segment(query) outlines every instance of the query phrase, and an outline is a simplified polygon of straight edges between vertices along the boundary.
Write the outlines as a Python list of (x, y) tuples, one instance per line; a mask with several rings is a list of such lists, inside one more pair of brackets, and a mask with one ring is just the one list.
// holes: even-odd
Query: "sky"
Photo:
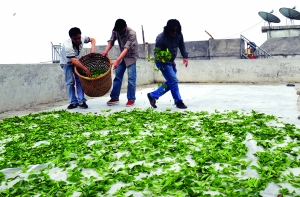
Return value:
[[(238, 38), (242, 35), (254, 42), (259, 46), (263, 44), (267, 38), (266, 33), (261, 33), (261, 27), (269, 25), (258, 14), (259, 11), (273, 12), (281, 21), (280, 23), (273, 23), (272, 26), (282, 26), (291, 23), (279, 11), (280, 8), (285, 7), (291, 8), (295, 6), (297, 11), (300, 11), (300, 0), (271, 1), (267, 0), (254, 1), (226, 0), (228, 1), (216, 0), (201, 1), (189, 0), (180, 1), (178, 0), (154, 0), (150, 1), (130, 0), (131, 1), (117, 0), (106, 1), (102, 0), (53, 0), (49, 1), (35, 0), (0, 0), (0, 26), (1, 32), (0, 41), (1, 45), (0, 54), (0, 64), (10, 64), (51, 62), (52, 58), (52, 47), (51, 42), (56, 45), (63, 42), (69, 38), (68, 32), (71, 27), (80, 27), (82, 34), (96, 39), (96, 45), (106, 45), (109, 38), (115, 22), (119, 18), (123, 18), (127, 23), (127, 25), (136, 31), (138, 42), (143, 44), (142, 29), (142, 25), (144, 30), (145, 41), (149, 43), (154, 43), (157, 35), (162, 32), (168, 20), (174, 18), (180, 21), (185, 41), (195, 41), (208, 40), (210, 37), (205, 31), (209, 32), (215, 39), (225, 39)], [(300, 25), (300, 21), (295, 20), (294, 25)], [(87, 43), (84, 47), (91, 47)]]

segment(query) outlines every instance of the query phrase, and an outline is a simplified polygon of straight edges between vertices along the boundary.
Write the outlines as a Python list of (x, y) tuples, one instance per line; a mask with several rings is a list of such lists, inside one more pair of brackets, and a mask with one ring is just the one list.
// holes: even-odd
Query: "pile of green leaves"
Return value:
[(148, 58), (148, 61), (152, 61), (154, 64), (155, 62), (156, 61), (164, 63), (170, 61), (172, 57), (172, 55), (168, 48), (165, 50), (160, 49), (162, 48), (155, 48), (154, 52), (155, 54), (155, 58)]
[[(299, 154), (300, 130), (293, 125), (280, 122), (276, 117), (255, 112), (249, 113), (242, 113), (235, 111), (209, 113), (204, 111), (200, 112), (173, 112), (168, 109), (164, 111), (134, 109), (130, 111), (125, 110), (113, 113), (104, 110), (100, 115), (91, 114), (71, 113), (64, 110), (38, 113), (20, 117), (7, 118), (0, 122), (0, 152), (0, 169), (13, 168), (20, 168), (27, 173), (31, 165), (44, 164), (44, 168), (36, 171), (30, 171), (28, 177), (18, 173), (6, 177), (0, 172), (0, 181), (4, 187), (0, 192), (0, 196), (70, 196), (75, 192), (80, 192), (81, 196), (113, 195), (118, 196), (127, 196), (134, 192), (140, 192), (147, 196), (260, 196), (260, 192), (264, 190), (268, 184), (273, 182), (281, 187), (280, 193), (296, 197), (296, 191), (283, 186), (282, 183), (288, 184), (293, 188), (300, 188), (300, 177), (293, 174), (288, 170), (300, 167)], [(262, 151), (257, 152), (252, 156), (257, 158), (257, 162), (247, 159), (248, 148), (245, 143), (250, 140), (255, 140)], [(50, 172), (55, 169), (59, 169), (67, 175), (65, 179), (53, 179)], [(246, 176), (250, 169), (256, 172), (258, 177)], [(88, 169), (96, 173), (87, 175), (82, 172)], [(117, 185), (121, 186), (114, 192), (110, 193), (110, 189)]]
[[(94, 78), (104, 75), (106, 72), (107, 71), (101, 68), (93, 68), (95, 69), (91, 69), (90, 71), (92, 74), (92, 76), (89, 76), (90, 78)], [(87, 75), (85, 74), (86, 77), (89, 77)]]

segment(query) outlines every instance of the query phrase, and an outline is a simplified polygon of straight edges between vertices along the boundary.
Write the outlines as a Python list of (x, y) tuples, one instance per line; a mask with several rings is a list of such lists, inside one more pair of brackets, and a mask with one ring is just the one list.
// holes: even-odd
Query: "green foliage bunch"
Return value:
[[(91, 78), (95, 78), (103, 75), (107, 72), (103, 69), (101, 68), (95, 68), (90, 70), (92, 74), (93, 75), (89, 77)], [(88, 77), (86, 74), (84, 75), (87, 77)]]
[(172, 57), (172, 55), (168, 48), (165, 50), (160, 49), (162, 48), (155, 48), (154, 52), (155, 54), (155, 58), (148, 58), (148, 61), (152, 61), (154, 64), (155, 62), (156, 61), (164, 63), (170, 61)]
[(156, 60), (160, 62), (164, 63), (171, 60), (172, 56), (172, 55), (168, 48), (165, 50), (159, 49), (161, 48), (157, 48), (153, 51), (155, 52)]

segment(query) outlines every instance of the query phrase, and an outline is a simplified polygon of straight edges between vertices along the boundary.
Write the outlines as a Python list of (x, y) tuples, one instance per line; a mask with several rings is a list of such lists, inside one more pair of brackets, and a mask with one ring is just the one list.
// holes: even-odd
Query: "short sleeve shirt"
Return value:
[(83, 43), (87, 43), (91, 41), (90, 40), (89, 37), (83, 36), (81, 36), (81, 43), (78, 47), (74, 46), (71, 39), (66, 40), (63, 44), (62, 47), (60, 58), (60, 64), (64, 64), (62, 65), (68, 64), (72, 64), (71, 59), (69, 58), (74, 58), (78, 59), (82, 56), (81, 55), (80, 53), (83, 47)]

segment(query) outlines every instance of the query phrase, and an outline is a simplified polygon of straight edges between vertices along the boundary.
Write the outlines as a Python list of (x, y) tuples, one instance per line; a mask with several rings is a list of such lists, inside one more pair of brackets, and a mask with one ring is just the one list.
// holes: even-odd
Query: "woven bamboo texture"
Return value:
[(86, 77), (85, 72), (85, 71), (80, 68), (76, 67), (74, 68), (75, 72), (79, 77), (84, 93), (88, 96), (93, 97), (99, 97), (104, 95), (110, 90), (112, 85), (112, 81), (111, 72), (112, 62), (110, 58), (106, 56), (103, 56), (99, 53), (92, 53), (94, 54), (89, 54), (81, 57), (79, 60), (82, 64), (91, 70), (95, 69), (96, 68), (100, 68), (106, 71), (103, 75), (94, 78)]

